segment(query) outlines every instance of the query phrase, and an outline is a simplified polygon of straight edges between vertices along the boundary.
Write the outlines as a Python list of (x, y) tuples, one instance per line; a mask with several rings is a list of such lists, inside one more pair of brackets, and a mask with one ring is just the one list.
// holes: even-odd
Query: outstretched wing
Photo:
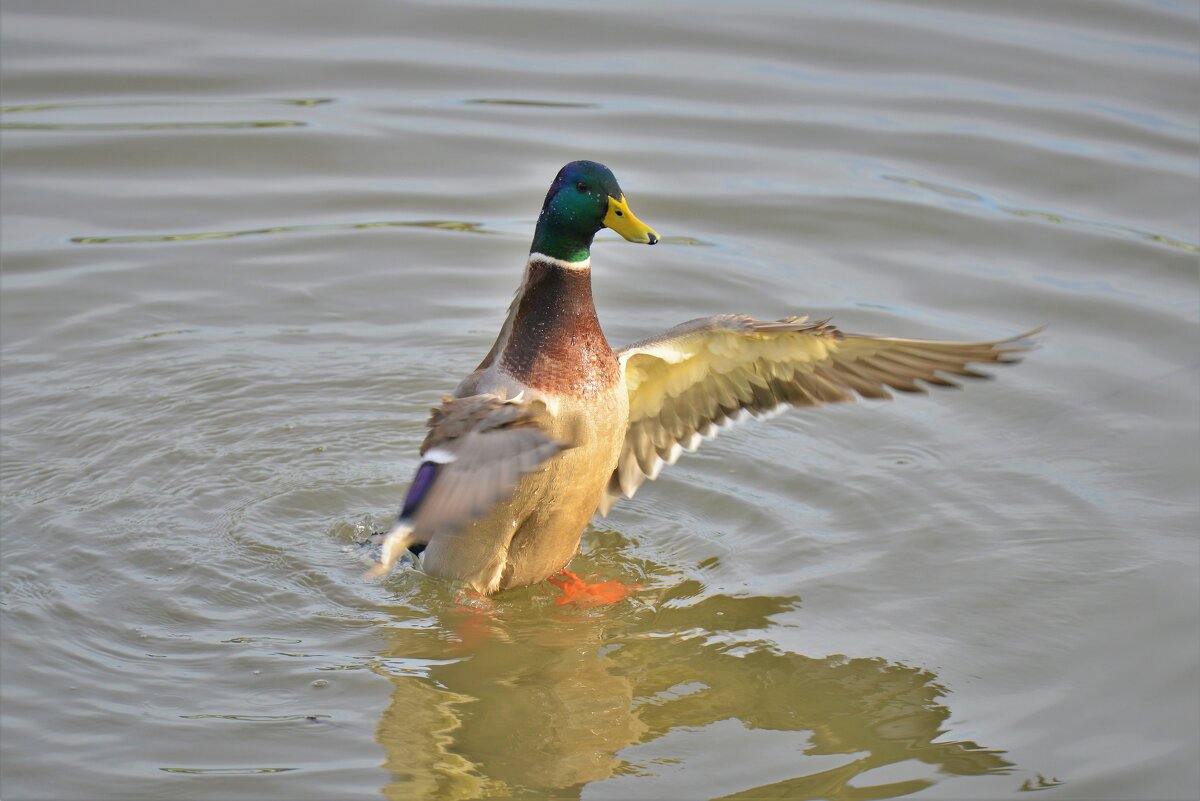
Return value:
[(542, 401), (506, 400), (494, 395), (476, 395), (463, 398), (444, 397), (442, 407), (433, 409), (428, 425), (430, 430), (420, 450), (426, 460), (419, 466), (396, 524), (384, 540), (381, 561), (367, 574), (370, 578), (387, 572), (407, 547), (427, 542), (441, 532), (457, 529), (482, 516), (511, 493), (523, 475), (540, 467), (544, 462), (569, 446), (547, 434), (548, 413)]
[(743, 315), (719, 315), (686, 322), (656, 337), (622, 348), (618, 353), (628, 387), (630, 403), (629, 425), (624, 446), (600, 509), (605, 514), (621, 494), (631, 498), (643, 481), (656, 478), (664, 464), (673, 464), (683, 450), (694, 451), (705, 437), (747, 414), (760, 418), (786, 406), (805, 406), (853, 400), (856, 395), (877, 399), (891, 398), (890, 390), (926, 392), (918, 381), (937, 386), (958, 386), (945, 375), (979, 378), (988, 377), (967, 367), (971, 363), (1010, 363), (1031, 346), (1031, 332), (1010, 339), (977, 343), (944, 342), (846, 334), (824, 321), (812, 322), (800, 316), (777, 321), (759, 321)]

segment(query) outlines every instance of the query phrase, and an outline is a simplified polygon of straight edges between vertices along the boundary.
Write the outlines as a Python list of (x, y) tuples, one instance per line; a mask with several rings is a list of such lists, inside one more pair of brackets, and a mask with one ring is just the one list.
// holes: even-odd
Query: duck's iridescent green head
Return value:
[(579, 262), (589, 259), (592, 240), (601, 228), (608, 227), (632, 242), (655, 244), (659, 235), (634, 216), (629, 209), (617, 180), (610, 170), (602, 164), (589, 161), (574, 161), (564, 166), (559, 172), (549, 190), (538, 220), (531, 252), (570, 262)]

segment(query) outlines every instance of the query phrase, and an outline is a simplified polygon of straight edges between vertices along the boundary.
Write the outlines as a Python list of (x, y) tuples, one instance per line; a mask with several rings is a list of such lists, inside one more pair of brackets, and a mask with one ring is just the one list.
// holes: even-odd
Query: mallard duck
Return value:
[(613, 173), (601, 163), (577, 160), (563, 167), (552, 182), (539, 215), (523, 279), (493, 346), (480, 363), (432, 413), (417, 470), (396, 523), (384, 539), (380, 560), (367, 576), (386, 574), (406, 549), (420, 555), (424, 572), (459, 581), (483, 595), (534, 584), (556, 576), (564, 590), (587, 596), (587, 584), (565, 570), (578, 550), (585, 524), (598, 512), (604, 516), (619, 497), (631, 498), (641, 485), (727, 424), (743, 416), (761, 417), (784, 407), (891, 397), (889, 391), (925, 392), (923, 385), (957, 386), (945, 376), (983, 377), (967, 364), (1011, 362), (1029, 346), (1028, 334), (992, 342), (956, 343), (848, 334), (826, 322), (797, 317), (768, 322), (730, 313), (696, 319), (614, 352), (602, 332), (591, 294), (590, 246), (599, 230), (607, 227), (631, 242), (654, 245), (659, 235), (634, 215)]

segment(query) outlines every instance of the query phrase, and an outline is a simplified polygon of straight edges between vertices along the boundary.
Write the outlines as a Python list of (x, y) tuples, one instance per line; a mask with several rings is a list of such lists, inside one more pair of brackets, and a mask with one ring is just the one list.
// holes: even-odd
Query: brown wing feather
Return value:
[(386, 574), (410, 544), (428, 542), (440, 533), (460, 528), (471, 521), (487, 514), (495, 504), (510, 495), (523, 475), (533, 471), (562, 450), (571, 446), (547, 434), (548, 413), (542, 401), (506, 400), (494, 395), (473, 395), (460, 398), (444, 397), (442, 406), (433, 410), (428, 422), (429, 432), (421, 448), (422, 455), (440, 465), (433, 481), (411, 519), (401, 518), (384, 539), (380, 562), (365, 575), (375, 577)]
[(657, 337), (628, 346), (618, 352), (630, 394), (630, 422), (624, 447), (600, 510), (605, 514), (621, 493), (630, 498), (645, 479), (655, 479), (664, 464), (673, 464), (683, 450), (694, 450), (703, 438), (747, 414), (760, 418), (785, 406), (806, 406), (853, 400), (858, 396), (875, 399), (891, 399), (891, 391), (926, 393), (926, 385), (953, 387), (959, 386), (943, 374), (973, 378), (988, 377), (966, 366), (971, 363), (1011, 363), (1032, 346), (1033, 331), (1009, 339), (975, 343), (944, 342), (846, 334), (827, 322), (795, 317), (777, 321), (759, 321), (743, 315), (720, 315), (686, 322)]
[(547, 460), (570, 445), (553, 438), (544, 430), (549, 421), (546, 406), (540, 401), (505, 400), (493, 395), (477, 395), (464, 398), (443, 397), (443, 406), (433, 410), (429, 423), (430, 430), (421, 448), (421, 454), (443, 463), (413, 522), (415, 531), (423, 537), (431, 537), (442, 531), (457, 528), (487, 513), (493, 505), (511, 493), (523, 474), (537, 469)]

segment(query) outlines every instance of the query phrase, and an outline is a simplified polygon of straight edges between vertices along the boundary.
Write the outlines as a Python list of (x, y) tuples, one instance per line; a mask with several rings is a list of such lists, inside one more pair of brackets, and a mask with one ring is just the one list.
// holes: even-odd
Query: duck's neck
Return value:
[(573, 220), (565, 220), (548, 207), (543, 207), (535, 229), (531, 250), (531, 260), (536, 254), (571, 263), (587, 263), (590, 258), (590, 248), (597, 230), (588, 226), (578, 227)]
[(572, 262), (548, 256), (535, 251), (530, 256), (521, 293), (516, 301), (508, 338), (501, 356), (501, 366), (506, 372), (526, 385), (545, 392), (577, 396), (593, 394), (609, 389), (619, 381), (619, 367), (616, 357), (604, 336), (595, 311), (591, 288), (590, 264), (587, 259)]

